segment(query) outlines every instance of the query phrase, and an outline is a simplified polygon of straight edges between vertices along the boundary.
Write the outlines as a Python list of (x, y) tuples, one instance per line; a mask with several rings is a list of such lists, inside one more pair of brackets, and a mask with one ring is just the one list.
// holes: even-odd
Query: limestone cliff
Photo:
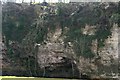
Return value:
[[(118, 9), (118, 3), (73, 3), (65, 4), (61, 3), (57, 4), (31, 4), (31, 5), (23, 3), (22, 4), (10, 3), (4, 3), (3, 6), (3, 40), (1, 44), (4, 46), (2, 51), (3, 57), (3, 75), (9, 75), (26, 76), (49, 77), (53, 77), (76, 78), (90, 78), (101, 77), (99, 78), (108, 77), (118, 77), (118, 54), (119, 48), (118, 46), (119, 42), (118, 38), (119, 34), (119, 26), (118, 21), (120, 17)], [(21, 74), (16, 72), (21, 71)]]

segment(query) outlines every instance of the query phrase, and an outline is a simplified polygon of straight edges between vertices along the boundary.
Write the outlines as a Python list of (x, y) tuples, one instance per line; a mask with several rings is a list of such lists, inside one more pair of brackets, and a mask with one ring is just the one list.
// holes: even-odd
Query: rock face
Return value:
[[(118, 65), (119, 39), (118, 40), (119, 32), (119, 26), (117, 21), (119, 17), (118, 12), (116, 9), (118, 5), (117, 3), (85, 3), (55, 4), (49, 4), (45, 5), (41, 4), (33, 4), (29, 5), (24, 3), (20, 4), (12, 3), (4, 3), (3, 6), (3, 38), (4, 38), (1, 44), (3, 48), (2, 53), (3, 54), (2, 59), (3, 75), (11, 75), (24, 76), (47, 77), (51, 77), (74, 78), (84, 78), (93, 77), (116, 77), (118, 74)], [(20, 75), (15, 73), (21, 71)]]
[(78, 71), (77, 66), (73, 59), (71, 59), (68, 57), (67, 56), (64, 50), (63, 45), (62, 45), (58, 43), (46, 43), (48, 44), (44, 45), (44, 47), (40, 48), (42, 47), (39, 47), (38, 56), (37, 54), (38, 59), (38, 63), (41, 68), (44, 69), (45, 69), (45, 73), (43, 74), (44, 76), (53, 77), (62, 77), (66, 78), (64, 77), (68, 78), (66, 77), (73, 78), (79, 78), (79, 69)]
[(46, 41), (45, 43), (40, 45), (39, 47), (38, 45), (38, 52), (37, 57), (39, 66), (43, 69), (44, 69), (44, 73), (43, 76), (52, 77), (62, 77), (66, 78), (64, 77), (69, 78), (67, 77), (72, 78), (79, 78), (80, 73), (79, 72), (78, 68), (77, 67), (76, 61), (75, 61), (73, 56), (71, 56), (75, 54), (74, 53), (72, 47), (65, 47), (64, 41), (63, 43), (62, 41), (64, 40), (60, 39), (61, 32), (62, 33), (60, 28), (57, 28), (53, 34), (48, 33), (48, 37), (47, 39), (49, 42)]
[(104, 44), (106, 45), (102, 48), (98, 48), (100, 49), (98, 51), (97, 49), (97, 40), (95, 40), (92, 42), (92, 46), (91, 49), (97, 57), (97, 50), (99, 55), (99, 59), (98, 56), (96, 59), (95, 57), (91, 59), (87, 59), (83, 57), (80, 57), (79, 60), (80, 60), (79, 63), (79, 68), (84, 74), (84, 72), (89, 74), (90, 73), (92, 74), (90, 75), (96, 74), (102, 77), (115, 76), (115, 78), (118, 74), (118, 59), (119, 61), (118, 54), (119, 56), (118, 49), (118, 42), (119, 44), (118, 37), (119, 33), (118, 32), (119, 29), (117, 24), (113, 24), (113, 26), (111, 30), (112, 34), (110, 37), (109, 35), (107, 39), (106, 39)]

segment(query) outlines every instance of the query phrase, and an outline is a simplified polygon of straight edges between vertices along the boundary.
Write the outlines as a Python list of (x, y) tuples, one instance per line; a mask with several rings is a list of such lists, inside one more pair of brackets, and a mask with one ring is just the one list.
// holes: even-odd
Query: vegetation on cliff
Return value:
[[(51, 42), (48, 37), (48, 34), (54, 34), (56, 29), (62, 29), (62, 30), (61, 34), (57, 40), (53, 41), (55, 43), (64, 43), (64, 48), (67, 49), (69, 48), (66, 46), (71, 46), (69, 43), (73, 44), (72, 45), (72, 48), (74, 52), (74, 56), (76, 56), (76, 62), (80, 61), (78, 60), (81, 56), (87, 59), (89, 59), (96, 58), (96, 54), (98, 59), (99, 57), (99, 49), (105, 46), (105, 40), (110, 36), (112, 35), (111, 30), (114, 24), (118, 24), (119, 18), (120, 17), (118, 9), (118, 3), (76, 3), (75, 5), (70, 3), (71, 4), (64, 4), (62, 3), (50, 5), (45, 6), (40, 4), (32, 4), (30, 5), (22, 3), (23, 4), (11, 3), (6, 3), (4, 4), (3, 5), (3, 11), (2, 9), (3, 15), (3, 24), (2, 22), (3, 28), (3, 41), (7, 48), (6, 54), (5, 54), (4, 58), (8, 58), (10, 61), (11, 67), (16, 67), (13, 65), (17, 65), (20, 69), (21, 66), (23, 68), (23, 72), (25, 72), (25, 76), (43, 76), (43, 75), (45, 71), (41, 69), (37, 60), (37, 54), (41, 54), (37, 51), (39, 51), (39, 46), (34, 45), (39, 44), (44, 47), (45, 47), (47, 43)], [(97, 53), (94, 53), (91, 48), (92, 46), (92, 42), (94, 41), (97, 40)], [(84, 33), (87, 26), (93, 30), (95, 30), (91, 32), (94, 34), (90, 34), (88, 30), (90, 29), (87, 29), (87, 33)], [(46, 74), (46, 77), (50, 77), (50, 73), (49, 71), (47, 76)], [(63, 41), (58, 40), (63, 37)], [(69, 70), (65, 72), (72, 73)], [(74, 60), (73, 56), (70, 60), (72, 61), (72, 59)], [(65, 76), (69, 77), (72, 75), (67, 75)], [(53, 77), (55, 76), (54, 72), (52, 76)], [(60, 72), (59, 75), (61, 75)], [(73, 65), (76, 66), (78, 65)], [(3, 71), (4, 73), (4, 68)]]

